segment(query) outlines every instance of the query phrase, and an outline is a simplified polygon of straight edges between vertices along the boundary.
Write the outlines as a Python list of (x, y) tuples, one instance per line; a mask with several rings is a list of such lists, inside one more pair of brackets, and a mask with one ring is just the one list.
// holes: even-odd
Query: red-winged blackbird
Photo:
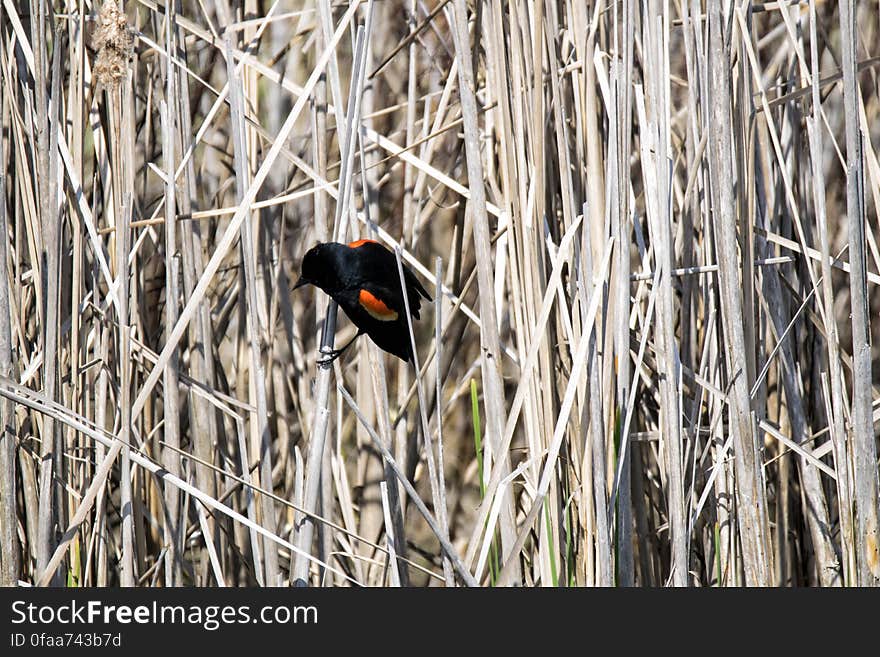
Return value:
[[(396, 257), (392, 252), (374, 240), (363, 239), (346, 244), (331, 242), (318, 244), (306, 253), (302, 262), (301, 276), (294, 289), (310, 283), (320, 288), (334, 300), (358, 328), (358, 332), (352, 340), (340, 349), (334, 351), (319, 364), (327, 365), (338, 357), (364, 332), (382, 349), (406, 361), (413, 361), (408, 325)], [(403, 264), (403, 271), (410, 312), (415, 319), (419, 319), (420, 297), (431, 298), (410, 269)]]

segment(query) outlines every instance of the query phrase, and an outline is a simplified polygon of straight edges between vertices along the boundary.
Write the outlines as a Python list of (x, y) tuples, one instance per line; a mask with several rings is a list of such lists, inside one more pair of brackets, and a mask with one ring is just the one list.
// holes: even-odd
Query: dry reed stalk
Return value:
[(394, 528), (394, 524), (391, 518), (387, 484), (384, 481), (380, 483), (380, 491), (386, 530), (386, 535), (388, 554), (388, 562), (387, 567), (390, 573), (390, 585), (394, 587), (401, 587), (400, 572), (398, 566), (394, 545), (395, 541)]
[[(177, 105), (175, 100), (179, 83), (176, 69), (170, 63), (177, 50), (175, 42), (177, 31), (173, 28), (176, 15), (176, 3), (170, 3), (164, 27), (165, 47), (165, 99), (160, 102), (160, 118), (162, 129), (162, 152), (165, 169), (164, 212), (169, 219), (164, 225), (165, 279), (165, 334), (166, 340), (179, 315), (180, 285), (180, 263), (178, 245), (176, 213), (177, 207), (175, 173), (177, 169), (176, 145)], [(180, 361), (179, 354), (176, 349), (170, 356), (163, 378), (163, 438), (168, 448), (162, 450), (164, 468), (179, 477), (182, 471), (179, 450), (181, 443), (181, 403), (179, 391)], [(165, 488), (164, 520), (165, 558), (164, 583), (169, 586), (178, 586), (183, 584), (183, 513), (177, 487), (170, 486)]]
[[(435, 449), (431, 436), (427, 414), (427, 404), (419, 365), (420, 361), (415, 338), (413, 331), (412, 318), (408, 297), (404, 294), (404, 308), (406, 312), (407, 322), (416, 376), (416, 384), (419, 407), (419, 415), (421, 432), (428, 469), (429, 486), (431, 490), (432, 500), (440, 529), (445, 540), (449, 541), (449, 530), (447, 513), (444, 475), (437, 465), (438, 457), (442, 467), (442, 454), (435, 455)], [(406, 289), (406, 283), (399, 249), (395, 252), (401, 289)], [(443, 563), (444, 575), (449, 586), (453, 585), (452, 570), (448, 558), (444, 558)]]
[(855, 581), (862, 586), (880, 586), (880, 501), (878, 491), (877, 449), (874, 435), (872, 413), (870, 326), (867, 290), (866, 229), (862, 136), (859, 129), (857, 116), (860, 92), (856, 80), (856, 9), (852, 0), (843, 0), (840, 4), (840, 32), (842, 51), (843, 97), (846, 138), (846, 203), (848, 223), (849, 261), (852, 268), (850, 279), (853, 369), (852, 390), (852, 429), (851, 456), (853, 471), (853, 508), (856, 557)]
[(719, 266), (719, 280), (723, 302), (721, 306), (725, 332), (728, 375), (731, 381), (730, 428), (735, 444), (738, 523), (742, 538), (745, 581), (750, 586), (768, 586), (770, 582), (770, 562), (766, 496), (753, 418), (749, 402), (742, 300), (737, 275), (736, 251), (733, 247), (737, 242), (735, 219), (733, 212), (733, 163), (732, 138), (727, 126), (731, 126), (730, 40), (720, 2), (712, 2), (709, 13), (710, 69), (712, 120), (716, 129), (709, 139), (710, 174), (714, 208), (713, 223)]
[[(477, 262), (480, 297), (481, 339), (480, 357), (487, 416), (486, 430), (489, 444), (493, 447), (495, 463), (493, 467), (503, 478), (509, 471), (507, 450), (500, 448), (505, 415), (500, 365), (501, 353), (495, 306), (492, 302), (494, 286), (491, 264), (490, 240), (477, 121), (477, 111), (471, 53), (466, 47), (468, 41), (467, 8), (464, 0), (455, 0), (453, 35), (459, 63), (459, 91), (464, 122), (470, 204), (474, 218), (473, 230), (474, 248)], [(500, 525), (502, 537), (502, 558), (506, 561), (519, 558), (513, 549), (516, 533), (512, 494), (504, 492)], [(518, 583), (521, 579), (519, 565), (511, 565), (511, 580)]]
[[(313, 123), (315, 128), (315, 136), (312, 157), (319, 178), (326, 180), (328, 175), (328, 110), (326, 73), (318, 79), (314, 93)], [(316, 187), (314, 202), (314, 231), (317, 242), (326, 242), (332, 228), (329, 224), (328, 195), (323, 190)], [(319, 340), (321, 318), (326, 316), (327, 303), (324, 298), (315, 299), (315, 336)], [(331, 33), (324, 30), (326, 26), (322, 19), (317, 26), (321, 44), (329, 42)], [(301, 486), (297, 488), (299, 494), (298, 501), (303, 504), (304, 468), (298, 467), (295, 474), (301, 481)], [(359, 581), (365, 581), (358, 561), (356, 571)], [(333, 456), (330, 449), (324, 449), (331, 462), (331, 473), (333, 466)], [(307, 389), (303, 388), (299, 399), (308, 399)], [(303, 523), (294, 518), (294, 527), (298, 529)], [(330, 484), (329, 477), (322, 476), (322, 483), (326, 477), (328, 487)], [(314, 408), (309, 410), (314, 414)], [(325, 468), (322, 475), (327, 473)], [(346, 519), (351, 517), (347, 514)]]
[[(592, 332), (588, 355), (589, 404), (583, 410), (589, 413), (589, 425), (584, 421), (584, 428), (589, 430), (589, 448), (584, 449), (584, 460), (589, 455), (590, 468), (588, 472), (585, 467), (582, 478), (592, 486), (593, 508), (586, 511), (595, 515), (595, 586), (611, 587), (614, 582), (612, 548), (611, 519), (608, 513), (608, 488), (606, 476), (607, 457), (603, 407), (600, 380), (599, 344), (602, 333), (597, 327), (602, 326), (598, 320), (592, 325), (588, 323), (586, 314), (588, 305), (587, 292), (589, 285), (593, 283), (595, 271), (592, 254), (592, 224), (586, 224), (582, 232), (579, 284), (581, 320), (585, 330)], [(585, 202), (583, 218), (591, 217), (590, 207)]]
[[(16, 423), (12, 401), (4, 399), (0, 403), (0, 541), (4, 546), (0, 558), (0, 586), (10, 587), (17, 585), (21, 564), (17, 527), (16, 454)], [(10, 299), (7, 241), (8, 234), (6, 198), (6, 179), (5, 168), (0, 169), (0, 263), (0, 377), (11, 378), (14, 372), (11, 320), (12, 310)], [(7, 116), (7, 102), (4, 94), (0, 99), (0, 122)], [(0, 135), (0, 168), (5, 161), (5, 147), (3, 139)]]
[[(132, 42), (126, 18), (113, 1), (109, 0), (102, 5), (98, 26), (92, 42), (98, 52), (95, 67), (95, 78), (104, 92), (108, 107), (108, 149), (110, 157), (115, 226), (117, 230), (114, 236), (115, 250), (112, 261), (119, 294), (117, 311), (118, 331), (116, 349), (121, 414), (117, 441), (122, 445), (120, 469), (120, 499), (122, 522), (121, 585), (135, 586), (134, 519), (130, 449), (132, 420), (130, 399), (131, 389), (130, 344), (130, 288), (131, 274), (129, 265), (131, 212), (133, 199), (131, 193), (133, 177), (132, 160), (134, 152), (133, 132), (128, 128), (133, 108), (128, 63)], [(99, 483), (97, 478), (92, 487)]]
[[(643, 132), (643, 160), (648, 163), (654, 160), (653, 167), (644, 167), (647, 210), (654, 242), (660, 280), (658, 327), (660, 334), (657, 347), (658, 357), (662, 359), (663, 374), (660, 379), (663, 431), (663, 452), (668, 492), (668, 515), (670, 524), (671, 564), (671, 579), (674, 586), (687, 586), (689, 577), (688, 554), (685, 520), (682, 453), (684, 444), (679, 405), (681, 378), (677, 344), (675, 339), (676, 311), (673, 294), (674, 246), (672, 232), (672, 173), (668, 55), (669, 51), (668, 14), (660, 15), (658, 3), (654, 2), (649, 10), (645, 43), (653, 45), (656, 54), (652, 59), (655, 67), (652, 72), (653, 88), (648, 88), (648, 99), (652, 110), (649, 124)], [(653, 156), (645, 151), (646, 147), (654, 150)]]
[(807, 121), (811, 153), (811, 171), (813, 175), (813, 197), (822, 255), (821, 262), (823, 301), (826, 310), (824, 326), (831, 390), (830, 410), (827, 414), (831, 443), (833, 447), (837, 480), (838, 516), (840, 520), (841, 532), (840, 548), (842, 556), (841, 570), (844, 584), (851, 582), (855, 572), (855, 566), (853, 550), (854, 544), (851, 509), (852, 509), (849, 459), (846, 446), (844, 419), (844, 385), (840, 362), (838, 328), (831, 311), (833, 307), (833, 291), (830, 261), (831, 259), (826, 211), (825, 184), (822, 157), (823, 140), (817, 117), (820, 110), (818, 47), (816, 41), (816, 30), (815, 1), (811, 0), (810, 9), (811, 74), (812, 78), (811, 93), (813, 114)]
[[(215, 387), (214, 360), (211, 352), (213, 341), (208, 304), (200, 300), (192, 308), (192, 321), (186, 326), (189, 343), (189, 370), (196, 379), (204, 382), (210, 387)], [(180, 222), (178, 249), (180, 256), (181, 286), (184, 298), (191, 299), (197, 294), (197, 282), (205, 279), (204, 255), (201, 242), (201, 227), (195, 222)], [(201, 398), (191, 395), (188, 401), (188, 417), (190, 425), (199, 428), (192, 432), (193, 452), (200, 461), (210, 461), (218, 444), (218, 428), (215, 415), (208, 404)], [(180, 167), (182, 177), (181, 192), (178, 197), (181, 214), (187, 216), (192, 213), (197, 196), (195, 167), (192, 159), (186, 158)], [(178, 119), (177, 127), (181, 148), (192, 132), (192, 116), (190, 94), (181, 92), (169, 101), (178, 103), (175, 112)], [(217, 495), (217, 481), (206, 467), (196, 465), (195, 476), (198, 487), (209, 495)], [(185, 65), (188, 60), (187, 45), (180, 25), (175, 23), (176, 59)], [(207, 575), (207, 565), (203, 553), (195, 559), (202, 564), (198, 577)], [(219, 539), (219, 530), (215, 525), (213, 517), (207, 520), (215, 539)], [(134, 406), (137, 411), (139, 405), (136, 397)], [(181, 13), (178, 6), (177, 15)], [(186, 313), (185, 307), (181, 317)]]
[[(246, 302), (248, 341), (250, 349), (249, 366), (249, 387), (253, 392), (251, 399), (257, 410), (256, 417), (252, 417), (252, 425), (256, 430), (257, 457), (260, 463), (260, 478), (263, 489), (272, 490), (272, 452), (269, 432), (265, 377), (261, 344), (264, 331), (257, 310), (257, 269), (255, 261), (255, 246), (251, 217), (246, 217), (241, 226), (240, 246), (244, 266), (242, 271)], [(226, 59), (230, 92), (230, 120), (233, 134), (236, 198), (240, 203), (250, 182), (245, 157), (248, 152), (245, 136), (243, 90), (237, 75), (231, 51), (231, 39), (227, 31), (226, 38)], [(278, 560), (275, 547), (264, 542), (266, 573), (265, 583), (270, 586), (281, 585), (281, 575), (278, 569)], [(265, 496), (260, 496), (263, 526), (272, 531), (276, 529), (275, 511), (271, 500)], [(224, 7), (228, 25), (231, 21), (228, 7)]]
[[(176, 31), (172, 27), (176, 15), (174, 3), (170, 3), (165, 25), (166, 67), (165, 99), (160, 103), (160, 119), (162, 127), (162, 151), (165, 170), (164, 209), (166, 217), (171, 218), (165, 223), (164, 240), (165, 262), (165, 339), (179, 317), (180, 282), (176, 212), (176, 195), (175, 172), (177, 168), (175, 127), (177, 123), (176, 104), (173, 100), (177, 95), (178, 79), (176, 71), (169, 63), (176, 50), (175, 43)], [(178, 450), (181, 444), (179, 377), (179, 353), (175, 350), (170, 356), (163, 378), (163, 400), (164, 440), (169, 448), (163, 451), (163, 464), (170, 473), (180, 476), (181, 471), (181, 460)], [(183, 563), (182, 511), (177, 488), (166, 487), (164, 511), (166, 553), (165, 560), (165, 584), (171, 586), (182, 585)]]
[[(31, 23), (34, 52), (34, 61), (36, 121), (36, 185), (39, 190), (37, 205), (41, 240), (40, 268), (42, 306), (40, 310), (43, 333), (43, 353), (44, 363), (43, 392), (53, 399), (57, 400), (57, 363), (60, 241), (59, 234), (60, 213), (56, 200), (57, 188), (51, 163), (55, 161), (53, 145), (57, 143), (51, 136), (50, 125), (57, 125), (58, 95), (49, 96), (47, 77), (49, 67), (44, 61), (50, 50), (46, 30), (50, 10), (43, 1), (30, 2), (30, 15), (37, 17)], [(40, 473), (40, 507), (37, 552), (37, 569), (44, 569), (57, 541), (56, 536), (60, 500), (56, 498), (58, 483), (61, 479), (60, 436), (51, 417), (42, 425)], [(53, 73), (58, 73), (57, 66), (52, 66)], [(60, 57), (60, 47), (54, 49)]]
[[(450, 535), (449, 528), (443, 433), (443, 399), (440, 366), (442, 355), (442, 344), (443, 306), (442, 297), (438, 294), (435, 298), (435, 335), (434, 339), (435, 347), (435, 409), (437, 417), (437, 464), (436, 468), (438, 479), (437, 485), (439, 493), (438, 507), (440, 514), (444, 536), (448, 539)], [(435, 288), (439, 289), (442, 284), (442, 259), (438, 257), (435, 262)], [(452, 575), (450, 563), (445, 559), (443, 563), (444, 567), (444, 575), (447, 586), (453, 586)], [(415, 341), (413, 337), (413, 348), (415, 352)]]
[[(631, 307), (629, 281), (631, 268), (630, 251), (632, 230), (630, 205), (629, 160), (631, 141), (634, 26), (634, 0), (625, 0), (622, 7), (614, 6), (614, 45), (615, 59), (612, 65), (613, 103), (609, 134), (611, 151), (608, 176), (609, 193), (606, 197), (617, 248), (612, 286), (614, 300), (611, 306), (614, 319), (614, 348), (613, 367), (616, 380), (617, 405), (615, 411), (617, 418), (627, 416), (627, 405), (631, 392), (628, 387), (632, 371), (629, 354), (629, 340)], [(615, 457), (619, 460), (614, 495), (616, 499), (615, 515), (616, 563), (617, 583), (623, 586), (634, 586), (634, 568), (632, 546), (631, 450), (627, 448), (629, 437), (624, 428), (614, 441), (620, 446)]]

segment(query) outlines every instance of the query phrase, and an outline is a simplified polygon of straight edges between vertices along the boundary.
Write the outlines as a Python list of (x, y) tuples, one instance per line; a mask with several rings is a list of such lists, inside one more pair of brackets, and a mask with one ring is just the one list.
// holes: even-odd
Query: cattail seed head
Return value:
[(94, 67), (94, 74), (99, 84), (111, 88), (116, 87), (125, 75), (133, 46), (133, 40), (126, 16), (118, 7), (114, 0), (106, 0), (103, 4), (98, 17), (98, 25), (93, 35), (92, 44), (98, 53)]

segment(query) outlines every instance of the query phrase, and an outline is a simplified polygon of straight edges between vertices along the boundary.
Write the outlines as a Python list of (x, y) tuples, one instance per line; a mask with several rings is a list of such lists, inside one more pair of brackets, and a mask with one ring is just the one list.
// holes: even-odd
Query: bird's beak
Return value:
[(294, 284), (293, 290), (295, 290), (303, 286), (308, 284), (310, 281), (309, 281), (303, 277), (300, 277), (300, 278), (295, 285)]

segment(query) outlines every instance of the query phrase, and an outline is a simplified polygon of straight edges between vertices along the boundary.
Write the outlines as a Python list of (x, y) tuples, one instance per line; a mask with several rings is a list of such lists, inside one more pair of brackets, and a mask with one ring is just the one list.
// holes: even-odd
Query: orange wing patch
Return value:
[(361, 289), (359, 293), (359, 304), (374, 318), (381, 321), (395, 321), (398, 317), (398, 313), (392, 309), (388, 307), (385, 303), (365, 289)]
[(351, 248), (357, 248), (365, 244), (370, 243), (379, 243), (374, 240), (370, 239), (361, 239), (349, 243), (348, 246)]

